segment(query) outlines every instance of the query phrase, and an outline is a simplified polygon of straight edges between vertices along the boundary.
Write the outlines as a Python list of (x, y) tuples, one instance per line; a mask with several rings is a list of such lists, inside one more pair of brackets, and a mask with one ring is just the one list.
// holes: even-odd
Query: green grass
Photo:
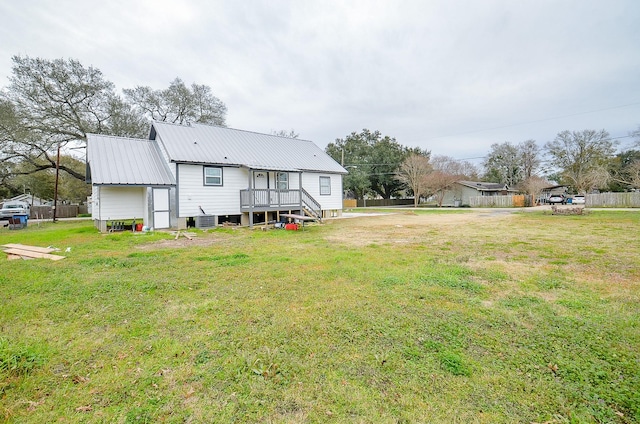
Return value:
[(429, 212), (406, 216), (402, 228), (389, 224), (389, 216), (334, 221), (322, 226), (307, 226), (304, 231), (251, 231), (247, 229), (198, 232), (193, 244), (182, 238), (178, 247), (169, 234), (96, 233), (89, 222), (62, 222), (16, 231), (0, 230), (1, 242), (60, 247), (64, 260), (0, 260), (0, 422), (323, 422), (640, 423), (640, 212), (594, 212), (586, 216), (564, 217), (533, 213), (516, 214), (507, 220), (471, 219), (457, 226), (431, 223)]

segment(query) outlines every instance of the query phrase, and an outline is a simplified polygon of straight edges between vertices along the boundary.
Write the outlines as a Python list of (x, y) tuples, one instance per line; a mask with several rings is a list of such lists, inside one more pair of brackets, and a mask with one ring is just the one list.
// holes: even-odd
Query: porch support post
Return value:
[(253, 212), (254, 206), (254, 202), (253, 179), (253, 170), (250, 168), (248, 168), (248, 172), (249, 184), (248, 183), (249, 189), (249, 227), (253, 229), (254, 219)]
[(298, 173), (299, 177), (299, 202), (300, 208), (299, 213), (302, 215), (304, 215), (302, 198), (302, 188), (303, 190), (302, 183), (302, 172), (300, 172)]

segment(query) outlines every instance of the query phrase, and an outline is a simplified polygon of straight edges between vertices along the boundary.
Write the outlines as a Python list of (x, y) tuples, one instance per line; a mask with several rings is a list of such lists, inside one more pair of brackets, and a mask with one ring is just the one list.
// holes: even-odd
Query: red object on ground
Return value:
[(139, 232), (142, 231), (143, 225), (142, 223), (137, 223), (135, 227), (135, 231)]
[(285, 230), (298, 230), (298, 225), (295, 223), (287, 223), (289, 224), (285, 224)]

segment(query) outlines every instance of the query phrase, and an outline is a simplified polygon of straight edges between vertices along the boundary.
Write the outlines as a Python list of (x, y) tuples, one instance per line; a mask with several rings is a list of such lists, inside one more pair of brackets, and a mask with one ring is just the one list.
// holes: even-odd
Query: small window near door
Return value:
[(289, 174), (285, 172), (278, 172), (276, 176), (276, 186), (278, 190), (287, 190), (289, 187), (288, 176)]
[(320, 195), (330, 195), (331, 193), (331, 181), (330, 177), (321, 177), (323, 176), (319, 177), (320, 187)]
[(217, 186), (222, 186), (223, 179), (222, 176), (222, 168), (204, 167), (204, 185)]

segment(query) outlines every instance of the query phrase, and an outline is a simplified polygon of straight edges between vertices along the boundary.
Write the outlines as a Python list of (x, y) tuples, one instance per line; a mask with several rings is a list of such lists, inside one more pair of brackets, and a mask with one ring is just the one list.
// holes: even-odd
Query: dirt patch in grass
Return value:
[[(450, 231), (468, 228), (468, 224), (476, 222), (486, 224), (487, 220), (501, 221), (511, 218), (514, 213), (510, 211), (499, 210), (495, 211), (478, 211), (463, 213), (418, 214), (410, 212), (366, 215), (345, 219), (338, 219), (326, 221), (323, 225), (342, 226), (346, 230), (336, 232), (326, 237), (326, 240), (356, 246), (365, 246), (378, 243), (383, 244), (400, 244), (419, 243), (430, 237), (430, 232), (446, 229)], [(191, 240), (184, 237), (165, 239), (137, 246), (136, 249), (147, 250), (170, 248), (184, 248), (198, 246), (224, 245), (229, 238), (229, 230), (214, 230), (205, 232), (197, 233)], [(249, 234), (253, 231), (259, 231), (258, 227), (253, 230), (246, 228), (236, 228), (233, 232)], [(267, 231), (283, 231), (273, 229)]]
[(365, 246), (373, 244), (402, 244), (421, 243), (431, 238), (443, 231), (454, 232), (471, 231), (473, 223), (481, 223), (486, 226), (487, 221), (493, 221), (500, 222), (511, 219), (514, 215), (509, 211), (495, 210), (497, 211), (478, 211), (463, 213), (454, 213), (422, 214), (404, 213), (370, 216), (365, 216), (344, 220), (331, 221), (330, 225), (344, 226), (344, 231), (338, 231), (327, 237), (328, 241), (355, 246)]
[[(177, 238), (173, 237), (169, 239), (165, 239), (137, 246), (135, 248), (142, 250), (149, 250), (169, 248), (185, 248), (197, 246), (201, 246), (204, 247), (214, 245), (219, 245), (224, 246), (229, 236), (225, 233), (217, 233), (214, 231), (206, 232), (199, 233), (191, 238), (191, 239), (181, 236)], [(246, 229), (239, 228), (237, 231), (245, 231)]]
[[(490, 211), (483, 210), (461, 213), (452, 212), (448, 213), (420, 214), (410, 212), (363, 215), (347, 219), (339, 219), (329, 220), (319, 225), (330, 225), (338, 227), (344, 227), (344, 231), (339, 231), (326, 237), (326, 240), (356, 246), (365, 246), (378, 243), (405, 244), (422, 242), (432, 236), (431, 232), (444, 230), (451, 231), (468, 231), (472, 223), (485, 224), (489, 221), (503, 221), (513, 217), (513, 211), (500, 210)], [(197, 246), (224, 245), (229, 238), (229, 230), (213, 230), (199, 233), (191, 239), (182, 237), (161, 240), (138, 246), (137, 249), (150, 250), (161, 248), (183, 248)], [(260, 226), (253, 230), (246, 228), (236, 228), (232, 232), (249, 234), (253, 231), (259, 231)], [(267, 231), (281, 231), (273, 228)]]

